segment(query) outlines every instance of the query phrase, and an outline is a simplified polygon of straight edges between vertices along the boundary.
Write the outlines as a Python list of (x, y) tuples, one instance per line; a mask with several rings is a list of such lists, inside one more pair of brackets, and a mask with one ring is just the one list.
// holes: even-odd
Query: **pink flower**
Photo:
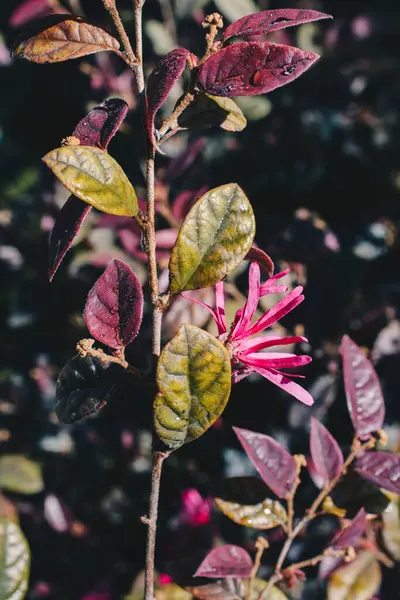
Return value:
[(182, 509), (180, 517), (180, 523), (195, 527), (207, 524), (210, 520), (211, 509), (213, 502), (213, 498), (203, 498), (197, 490), (193, 488), (184, 491), (182, 494)]
[(227, 330), (225, 315), (223, 282), (216, 283), (216, 305), (214, 309), (207, 305), (182, 294), (189, 299), (202, 305), (210, 311), (217, 325), (219, 339), (224, 343), (230, 354), (233, 365), (238, 366), (232, 373), (233, 382), (236, 383), (253, 372), (258, 373), (305, 404), (312, 405), (314, 401), (310, 394), (291, 379), (304, 377), (300, 375), (283, 373), (282, 369), (299, 367), (308, 364), (312, 360), (310, 356), (279, 352), (263, 352), (265, 349), (307, 341), (305, 337), (297, 336), (262, 336), (254, 337), (280, 320), (300, 304), (304, 299), (302, 286), (298, 286), (256, 321), (252, 323), (260, 298), (268, 294), (288, 291), (286, 286), (276, 282), (289, 272), (287, 270), (272, 277), (261, 286), (260, 279), (260, 267), (256, 262), (252, 262), (249, 271), (249, 294), (245, 305), (237, 311), (229, 332)]

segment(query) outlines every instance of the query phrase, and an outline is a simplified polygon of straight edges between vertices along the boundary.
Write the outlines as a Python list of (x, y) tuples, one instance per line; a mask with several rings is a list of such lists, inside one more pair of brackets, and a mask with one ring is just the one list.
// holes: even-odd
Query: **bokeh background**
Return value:
[[(309, 418), (312, 414), (323, 421), (346, 449), (351, 442), (352, 430), (345, 403), (338, 348), (344, 332), (370, 351), (384, 389), (391, 450), (400, 450), (398, 375), (400, 364), (400, 256), (398, 236), (400, 216), (400, 3), (396, 0), (221, 0), (213, 2), (191, 0), (145, 1), (145, 68), (149, 72), (157, 59), (178, 44), (200, 54), (204, 43), (201, 21), (207, 13), (220, 10), (227, 23), (255, 9), (296, 7), (317, 9), (332, 14), (335, 19), (276, 32), (270, 39), (321, 53), (322, 59), (299, 80), (266, 96), (237, 101), (249, 121), (246, 130), (237, 134), (215, 129), (179, 134), (165, 146), (167, 155), (158, 158), (158, 228), (172, 230), (200, 191), (235, 180), (244, 188), (257, 214), (257, 244), (271, 255), (279, 268), (292, 267), (288, 285), (304, 284), (306, 301), (284, 320), (280, 328), (306, 335), (310, 343), (302, 349), (314, 356), (305, 383), (316, 400), (313, 409), (306, 408), (264, 381), (252, 377), (235, 386), (225, 413), (208, 434), (171, 456), (166, 464), (162, 484), (157, 559), (158, 572), (180, 578), (185, 570), (181, 558), (204, 554), (216, 538), (253, 548), (256, 532), (231, 524), (211, 507), (224, 478), (254, 474), (232, 431), (232, 424), (272, 435), (292, 450), (307, 454)], [(8, 50), (17, 33), (13, 16), (18, 0), (1, 0), (0, 15), (0, 454), (22, 454), (42, 466), (44, 490), (34, 495), (6, 494), (15, 506), (32, 551), (32, 571), (28, 598), (113, 600), (125, 597), (143, 567), (145, 530), (139, 519), (146, 512), (151, 470), (150, 397), (134, 388), (93, 418), (70, 426), (60, 426), (54, 414), (55, 381), (62, 366), (74, 355), (76, 342), (87, 335), (82, 313), (87, 293), (113, 255), (131, 264), (146, 287), (146, 275), (137, 230), (123, 221), (92, 213), (51, 284), (47, 277), (48, 238), (54, 219), (68, 195), (42, 163), (40, 158), (69, 135), (87, 110), (107, 97), (123, 97), (131, 107), (127, 120), (109, 148), (140, 192), (143, 187), (143, 142), (130, 73), (107, 54), (64, 64), (41, 66), (11, 59)], [(179, 300), (167, 316), (163, 339), (168, 340), (185, 319), (207, 327), (205, 314)], [(111, 29), (100, 0), (62, 1), (61, 5)], [(141, 334), (128, 350), (131, 363), (145, 369), (151, 341), (147, 308)], [(292, 559), (318, 551), (335, 527), (329, 523), (294, 545)], [(241, 269), (230, 278), (229, 312), (242, 304), (248, 277)], [(296, 597), (326, 598), (325, 586), (314, 571)], [(393, 586), (400, 573), (398, 566), (385, 571), (380, 599), (400, 598)], [(354, 511), (366, 500), (354, 490), (340, 499)], [(299, 503), (305, 507), (313, 492), (312, 482), (305, 480)], [(275, 558), (273, 548), (265, 559), (263, 575), (267, 576)], [(122, 14), (131, 27), (130, 2), (121, 0)], [(164, 109), (167, 115), (182, 91), (176, 88)], [(159, 254), (160, 273), (166, 268), (168, 248)], [(381, 498), (373, 495), (372, 509), (379, 510)]]

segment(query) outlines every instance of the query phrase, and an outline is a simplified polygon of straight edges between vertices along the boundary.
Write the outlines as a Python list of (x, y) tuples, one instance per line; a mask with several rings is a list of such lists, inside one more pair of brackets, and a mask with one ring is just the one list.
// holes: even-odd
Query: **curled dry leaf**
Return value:
[(375, 452), (365, 452), (358, 458), (355, 464), (355, 468), (356, 472), (368, 481), (386, 490), (400, 495), (400, 455), (379, 451)]
[(311, 418), (310, 445), (312, 464), (317, 474), (323, 478), (324, 482), (328, 482), (335, 478), (342, 470), (344, 462), (343, 455), (337, 442), (327, 429), (315, 418)]
[(84, 315), (87, 326), (92, 336), (112, 349), (121, 349), (130, 344), (137, 335), (142, 321), (143, 309), (143, 295), (141, 283), (128, 265), (117, 259), (113, 259), (107, 268), (91, 289), (87, 298)]
[(213, 285), (222, 279), (236, 267), (249, 251), (255, 235), (255, 220), (253, 211), (250, 203), (243, 191), (237, 184), (227, 184), (209, 191), (196, 202), (187, 215), (182, 225), (172, 252), (169, 266), (170, 274), (170, 290), (174, 295), (186, 290), (203, 288)]
[(331, 546), (334, 550), (343, 549), (350, 547), (355, 547), (364, 533), (366, 528), (367, 518), (367, 514), (362, 507), (357, 514), (348, 525), (341, 530), (334, 538), (331, 544)]
[(380, 586), (382, 576), (380, 566), (373, 552), (365, 551), (359, 554), (355, 560), (335, 571), (329, 578), (327, 594), (327, 600), (370, 600), (378, 590)]
[(208, 554), (199, 567), (194, 575), (196, 577), (221, 578), (225, 578), (229, 577), (238, 578), (249, 577), (252, 569), (252, 560), (249, 554), (242, 548), (238, 546), (228, 544), (215, 548)]
[(197, 86), (199, 90), (216, 96), (250, 96), (268, 93), (275, 89), (291, 82), (305, 72), (319, 57), (316, 53), (306, 52), (294, 47), (264, 42), (240, 42), (226, 47), (210, 57), (199, 68), (197, 78)]
[(284, 498), (291, 492), (297, 476), (297, 466), (293, 456), (277, 442), (269, 436), (247, 430), (234, 427), (235, 432), (246, 453), (264, 481), (273, 491), (279, 498)]
[(41, 492), (44, 487), (41, 468), (39, 464), (26, 458), (24, 455), (11, 454), (9, 455), (4, 455), (0, 457), (0, 489), (2, 489), (21, 494), (36, 494)]
[(362, 439), (377, 431), (382, 428), (385, 416), (385, 408), (383, 396), (379, 380), (374, 368), (371, 363), (360, 348), (346, 335), (342, 338), (341, 351), (343, 361), (344, 383), (348, 408), (356, 434)]
[(86, 146), (66, 146), (55, 149), (49, 153), (42, 159), (68, 190), (81, 200), (106, 213), (123, 216), (135, 216), (138, 211), (138, 204), (136, 194), (126, 175), (118, 163), (106, 152), (98, 148)]
[(178, 118), (178, 126), (184, 129), (202, 129), (210, 127), (217, 126), (227, 131), (240, 132), (247, 126), (247, 121), (242, 111), (236, 103), (230, 98), (225, 98), (203, 93), (198, 93), (193, 101), (182, 113)]
[(280, 502), (267, 498), (264, 501), (254, 505), (242, 505), (237, 503), (231, 502), (216, 498), (215, 501), (219, 509), (229, 518), (238, 524), (260, 530), (264, 530), (271, 529), (280, 525), (286, 524), (287, 520), (287, 514), (285, 509)]
[[(62, 62), (102, 51), (118, 51), (120, 46), (119, 42), (105, 30), (87, 23), (80, 17), (63, 16), (60, 21), (60, 15), (56, 15), (43, 21), (42, 28), (38, 30), (38, 24), (34, 24), (34, 31), (31, 26), (18, 38), (12, 49), (12, 56), (16, 58), (24, 58), (29, 61), (41, 64)], [(44, 22), (50, 23), (47, 27)]]
[(0, 520), (0, 594), (1, 600), (22, 600), (27, 592), (29, 576), (30, 556), (29, 548), (26, 540), (19, 526), (3, 516)]

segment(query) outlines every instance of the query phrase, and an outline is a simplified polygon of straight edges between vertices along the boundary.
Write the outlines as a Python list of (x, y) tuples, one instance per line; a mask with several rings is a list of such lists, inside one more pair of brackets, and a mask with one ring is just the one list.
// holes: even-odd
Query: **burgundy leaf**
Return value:
[(300, 9), (280, 9), (276, 10), (269, 10), (246, 16), (228, 26), (223, 35), (224, 41), (234, 36), (250, 36), (268, 33), (289, 27), (328, 18), (332, 18), (330, 15), (312, 10)]
[(230, 577), (239, 578), (250, 576), (252, 568), (252, 560), (249, 554), (241, 547), (232, 545), (224, 545), (214, 549), (208, 554), (199, 567), (193, 577), (224, 578)]
[(311, 455), (314, 467), (318, 475), (322, 476), (324, 481), (328, 482), (335, 478), (341, 471), (344, 463), (343, 456), (339, 446), (337, 442), (328, 430), (315, 418), (311, 418), (310, 445)]
[(357, 459), (355, 469), (363, 478), (380, 487), (396, 494), (400, 494), (400, 455), (381, 451), (375, 452), (366, 452)]
[(356, 434), (362, 439), (382, 428), (385, 416), (385, 408), (383, 396), (379, 380), (373, 366), (359, 347), (346, 335), (342, 338), (341, 351), (343, 362), (344, 383), (346, 394), (348, 408)]
[(339, 532), (334, 538), (330, 546), (335, 550), (351, 547), (355, 547), (361, 537), (364, 533), (366, 528), (367, 518), (366, 520), (367, 515), (363, 507), (361, 508), (357, 514), (348, 525)]
[(147, 84), (146, 100), (147, 106), (147, 114), (146, 119), (149, 135), (153, 145), (156, 145), (154, 134), (154, 121), (156, 114), (165, 101), (172, 88), (183, 72), (188, 58), (191, 54), (186, 48), (177, 48), (168, 53), (167, 55), (160, 59), (149, 76)]
[(224, 48), (205, 61), (198, 71), (197, 87), (202, 91), (217, 96), (248, 96), (264, 94), (293, 81), (303, 73), (320, 57), (316, 53), (306, 52), (294, 47), (265, 42), (240, 42)]
[(72, 135), (80, 140), (80, 145), (98, 147), (105, 150), (113, 136), (115, 135), (126, 115), (128, 110), (128, 105), (125, 101), (118, 98), (112, 98), (107, 100), (95, 107), (79, 122)]
[(258, 263), (260, 267), (267, 275), (271, 277), (274, 271), (274, 264), (271, 258), (262, 250), (256, 247), (252, 246), (245, 258), (247, 260), (253, 261)]
[(44, 17), (55, 12), (51, 6), (49, 0), (25, 0), (12, 12), (10, 19), (10, 24), (14, 27), (19, 27), (32, 20), (37, 18)]
[(285, 498), (292, 489), (297, 476), (297, 467), (294, 458), (277, 442), (269, 436), (247, 430), (234, 427), (235, 432), (246, 453), (263, 480), (274, 492), (279, 498)]
[(96, 282), (88, 295), (85, 308), (84, 315), (87, 326), (92, 336), (99, 341), (114, 349), (119, 349), (128, 345), (137, 335), (142, 321), (143, 305), (143, 294), (140, 282), (128, 265), (117, 259), (113, 259), (105, 271)]
[(51, 282), (55, 274), (66, 253), (69, 249), (75, 237), (79, 231), (85, 218), (91, 209), (91, 206), (83, 202), (74, 196), (71, 195), (58, 214), (49, 238), (49, 266), (48, 273), (49, 279)]

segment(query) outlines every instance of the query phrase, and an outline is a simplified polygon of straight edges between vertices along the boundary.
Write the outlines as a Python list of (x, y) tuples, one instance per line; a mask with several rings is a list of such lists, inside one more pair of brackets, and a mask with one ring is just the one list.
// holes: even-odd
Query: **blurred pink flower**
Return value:
[(194, 527), (196, 527), (207, 524), (210, 520), (210, 514), (213, 501), (211, 497), (203, 499), (198, 490), (192, 488), (184, 491), (182, 494), (182, 511), (179, 519), (180, 523)]

